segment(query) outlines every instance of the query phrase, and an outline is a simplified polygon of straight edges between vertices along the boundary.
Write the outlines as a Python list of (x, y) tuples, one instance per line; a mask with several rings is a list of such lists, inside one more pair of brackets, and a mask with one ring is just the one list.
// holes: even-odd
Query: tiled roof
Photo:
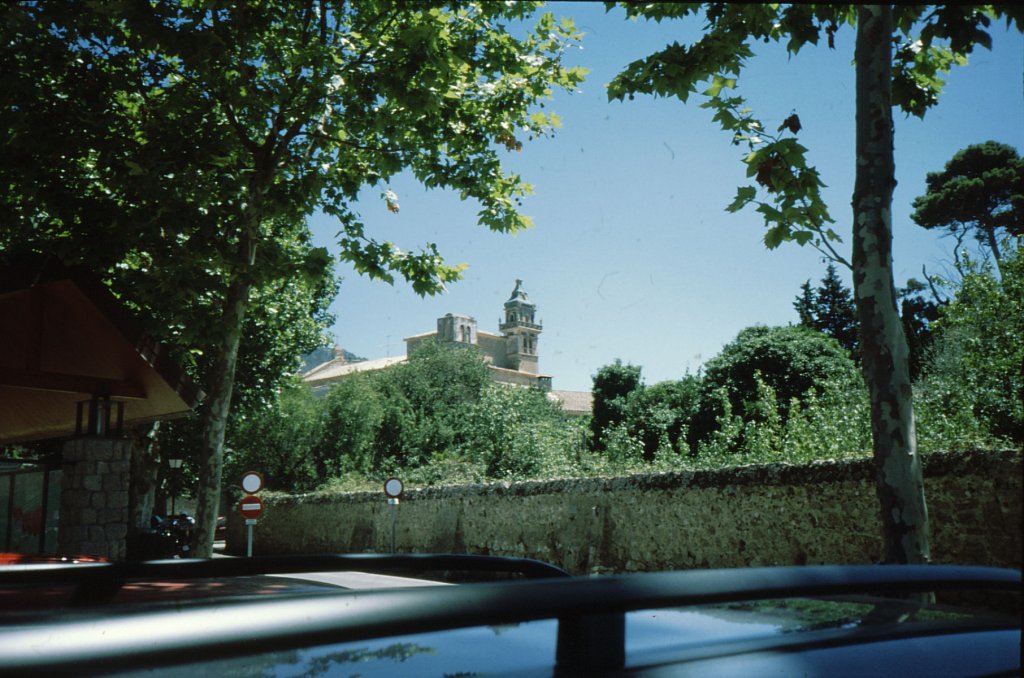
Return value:
[(351, 363), (336, 359), (315, 367), (303, 375), (303, 380), (311, 385), (317, 385), (336, 380), (355, 373), (380, 370), (406, 361), (406, 356), (395, 356)]
[(559, 403), (564, 411), (569, 414), (582, 415), (591, 414), (593, 405), (593, 396), (591, 391), (575, 391), (553, 390), (548, 393), (548, 398)]

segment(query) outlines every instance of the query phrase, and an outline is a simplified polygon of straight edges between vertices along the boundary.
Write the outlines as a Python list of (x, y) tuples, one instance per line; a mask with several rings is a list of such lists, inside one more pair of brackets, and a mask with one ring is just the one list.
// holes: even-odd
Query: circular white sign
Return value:
[(400, 497), (403, 491), (403, 484), (401, 480), (393, 477), (387, 480), (384, 485), (384, 493), (390, 498), (396, 498)]
[(241, 485), (244, 491), (250, 494), (254, 494), (262, 488), (263, 484), (263, 475), (254, 471), (249, 471), (244, 473), (241, 480)]

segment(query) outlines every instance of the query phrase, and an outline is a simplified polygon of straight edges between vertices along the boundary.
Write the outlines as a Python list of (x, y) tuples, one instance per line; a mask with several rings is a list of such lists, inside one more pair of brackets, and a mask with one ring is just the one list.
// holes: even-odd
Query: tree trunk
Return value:
[(877, 494), (880, 501), (885, 563), (921, 563), (930, 561), (927, 516), (920, 459), (917, 453), (907, 343), (897, 310), (892, 270), (892, 240), (891, 203), (895, 183), (891, 94), (891, 62), (892, 18), (890, 5), (872, 5), (859, 7), (856, 43), (856, 150), (857, 166), (853, 205), (853, 277), (861, 333), (862, 365), (870, 396)]
[[(197, 505), (195, 519), (196, 523), (192, 546), (194, 557), (209, 558), (212, 553), (216, 521), (220, 507), (220, 496), (225, 432), (233, 391), (236, 363), (251, 286), (247, 276), (234, 272), (228, 289), (223, 316), (224, 339), (221, 348), (212, 366), (207, 385), (208, 393), (203, 412), (203, 429), (198, 467)], [(244, 235), (241, 242), (242, 252), (251, 267), (254, 255), (254, 243), (250, 237)]]
[(156, 450), (155, 440), (160, 423), (156, 422), (139, 431), (135, 435), (132, 448), (129, 493), (129, 535), (133, 536), (150, 527), (150, 519), (153, 512), (158, 476), (159, 460)]
[(994, 228), (987, 228), (986, 232), (988, 243), (992, 253), (996, 270), (1000, 277), (1002, 277), (1001, 266), (1000, 266), (1002, 258), (997, 235)]

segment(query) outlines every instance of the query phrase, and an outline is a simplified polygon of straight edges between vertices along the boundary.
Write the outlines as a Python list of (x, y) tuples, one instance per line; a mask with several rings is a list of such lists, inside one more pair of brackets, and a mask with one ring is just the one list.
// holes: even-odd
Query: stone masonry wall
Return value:
[(96, 438), (79, 438), (68, 441), (63, 448), (63, 466), (58, 545), (58, 553), (70, 555), (94, 555), (120, 560), (125, 558), (127, 537), (131, 441), (124, 439)]
[[(404, 495), (398, 508), (396, 539), (398, 552), (467, 553), (532, 557), (558, 565), (573, 573), (611, 572), (768, 565), (878, 562), (882, 552), (873, 466), (869, 459), (849, 462), (819, 462), (804, 466), (778, 464), (717, 471), (679, 472), (612, 478), (493, 484), (413, 490)], [(924, 457), (925, 485), (930, 517), (933, 561), (1020, 568), (1022, 563), (1022, 458), (1019, 452), (936, 454)], [(255, 554), (389, 551), (391, 536), (391, 514), (383, 493), (312, 494), (297, 496), (265, 495), (266, 511), (253, 532)], [(245, 553), (244, 528), (239, 516), (230, 516), (228, 549)]]

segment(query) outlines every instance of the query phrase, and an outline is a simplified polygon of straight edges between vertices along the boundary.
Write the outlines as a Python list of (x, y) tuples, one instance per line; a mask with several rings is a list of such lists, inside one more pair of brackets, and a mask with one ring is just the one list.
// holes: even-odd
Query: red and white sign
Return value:
[(248, 496), (243, 498), (239, 505), (239, 511), (244, 518), (248, 519), (255, 519), (260, 517), (264, 509), (263, 501), (257, 496)]

